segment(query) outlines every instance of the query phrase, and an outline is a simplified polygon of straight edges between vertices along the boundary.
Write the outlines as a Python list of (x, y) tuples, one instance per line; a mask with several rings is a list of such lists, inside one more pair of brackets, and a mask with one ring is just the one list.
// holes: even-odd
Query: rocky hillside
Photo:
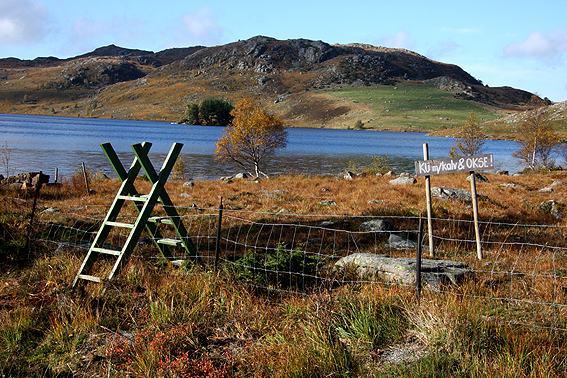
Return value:
[(458, 66), (434, 61), (411, 51), (358, 44), (332, 45), (319, 41), (303, 40), (280, 40), (259, 36), (250, 39), (213, 47), (195, 47), (170, 49), (155, 53), (150, 51), (127, 49), (110, 45), (70, 59), (42, 58), (27, 61), (14, 58), (0, 59), (0, 113), (14, 113), (176, 121), (182, 117), (188, 104), (210, 97), (220, 97), (235, 101), (244, 97), (253, 97), (273, 104), (274, 108), (290, 126), (327, 127), (343, 127), (360, 119), (366, 122), (379, 120), (383, 115), (376, 110), (377, 100), (370, 97), (362, 102), (337, 96), (342, 89), (394, 88), (408, 84), (403, 90), (410, 91), (417, 85), (443, 91), (442, 101), (463, 101), (496, 114), (501, 110), (518, 111), (530, 99), (531, 93), (510, 87), (492, 88), (486, 86)]

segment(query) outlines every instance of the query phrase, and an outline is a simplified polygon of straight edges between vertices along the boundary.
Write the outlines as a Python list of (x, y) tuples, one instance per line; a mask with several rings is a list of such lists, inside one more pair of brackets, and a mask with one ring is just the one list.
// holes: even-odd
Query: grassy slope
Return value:
[[(453, 129), (462, 126), (470, 113), (474, 112), (478, 120), (486, 122), (483, 126), (486, 134), (493, 138), (505, 137), (513, 138), (519, 124), (502, 122), (497, 119), (518, 111), (491, 107), (481, 103), (457, 97), (452, 93), (431, 86), (413, 82), (400, 82), (392, 86), (343, 86), (330, 89), (304, 90), (315, 77), (313, 71), (302, 74), (295, 72), (283, 73), (279, 80), (293, 92), (283, 96), (267, 93), (253, 77), (232, 72), (228, 77), (223, 77), (223, 71), (202, 73), (180, 70), (172, 66), (167, 69), (153, 72), (142, 79), (114, 84), (98, 89), (79, 88), (60, 90), (53, 83), (60, 83), (68, 72), (74, 72), (79, 63), (69, 63), (58, 66), (40, 68), (34, 67), (0, 70), (0, 113), (12, 113), (144, 120), (177, 121), (183, 117), (187, 105), (209, 97), (225, 98), (235, 102), (244, 97), (252, 97), (264, 101), (292, 127), (312, 127), (353, 128), (357, 121), (362, 121), (365, 128), (379, 130), (432, 132), (444, 136), (453, 134)], [(567, 121), (563, 116), (554, 121), (557, 130), (563, 135), (567, 135)]]

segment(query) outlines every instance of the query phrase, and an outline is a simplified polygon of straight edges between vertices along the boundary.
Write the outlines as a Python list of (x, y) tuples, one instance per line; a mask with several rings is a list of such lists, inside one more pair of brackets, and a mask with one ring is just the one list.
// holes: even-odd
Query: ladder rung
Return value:
[(134, 224), (119, 222), (112, 221), (108, 221), (104, 223), (110, 226), (126, 228), (130, 228), (130, 229), (134, 228)]
[(90, 281), (99, 283), (102, 281), (100, 277), (92, 276), (90, 275), (80, 274), (79, 273), (78, 278)]
[(169, 224), (173, 224), (173, 222), (169, 217), (165, 217), (153, 216), (148, 219), (149, 222), (158, 223)]
[(137, 194), (132, 196), (124, 195), (119, 195), (118, 198), (120, 199), (133, 201), (138, 202), (144, 202), (148, 200), (148, 195), (146, 194)]
[(173, 246), (182, 245), (183, 243), (183, 241), (179, 239), (163, 238), (165, 239), (157, 239), (156, 242), (160, 244), (172, 245)]
[(95, 248), (91, 248), (91, 251), (94, 252), (116, 256), (119, 256), (123, 253), (120, 251), (102, 248), (93, 247)]

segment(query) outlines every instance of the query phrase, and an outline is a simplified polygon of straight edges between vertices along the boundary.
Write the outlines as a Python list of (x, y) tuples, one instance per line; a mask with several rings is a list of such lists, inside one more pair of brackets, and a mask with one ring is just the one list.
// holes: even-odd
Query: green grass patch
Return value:
[(461, 127), (465, 122), (470, 113), (474, 112), (479, 122), (493, 121), (498, 118), (497, 114), (487, 110), (479, 103), (473, 100), (469, 100), (464, 96), (456, 96), (450, 92), (445, 91), (429, 85), (413, 83), (401, 83), (391, 86), (374, 86), (370, 87), (358, 86), (345, 87), (322, 91), (323, 92), (345, 100), (364, 105), (375, 113), (376, 117), (364, 123), (364, 127), (368, 128), (385, 130), (390, 129), (405, 129), (415, 131), (429, 131), (441, 129)]

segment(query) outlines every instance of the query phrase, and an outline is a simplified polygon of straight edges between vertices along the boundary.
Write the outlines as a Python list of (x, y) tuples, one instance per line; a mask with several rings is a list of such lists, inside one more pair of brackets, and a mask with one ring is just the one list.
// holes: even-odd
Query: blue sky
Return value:
[(38, 56), (55, 56), (63, 58), (79, 55), (105, 45), (114, 44), (123, 47), (159, 51), (167, 48), (199, 45), (212, 46), (263, 35), (280, 39), (306, 38), (331, 43), (365, 43), (382, 46), (407, 48), (435, 60), (458, 65), (489, 86), (509, 86), (535, 92), (554, 101), (567, 101), (567, 0), (513, 1), (444, 1), (426, 2), (401, 0), (380, 1), (374, 0), (328, 1), (290, 0), (277, 2), (241, 0), (174, 1), (62, 0), (0, 0), (0, 57), (34, 58)]

